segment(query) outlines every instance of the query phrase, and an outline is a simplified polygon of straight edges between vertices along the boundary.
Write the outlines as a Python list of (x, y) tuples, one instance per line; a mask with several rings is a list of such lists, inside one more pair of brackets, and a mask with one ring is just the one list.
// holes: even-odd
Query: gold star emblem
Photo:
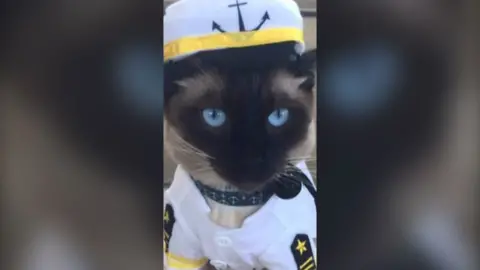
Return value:
[(303, 241), (297, 240), (297, 244), (296, 249), (300, 254), (300, 255), (304, 255), (302, 254), (307, 251), (307, 248), (305, 247), (306, 243), (306, 241)]
[(164, 217), (164, 221), (168, 223), (170, 221), (168, 212), (165, 212)]

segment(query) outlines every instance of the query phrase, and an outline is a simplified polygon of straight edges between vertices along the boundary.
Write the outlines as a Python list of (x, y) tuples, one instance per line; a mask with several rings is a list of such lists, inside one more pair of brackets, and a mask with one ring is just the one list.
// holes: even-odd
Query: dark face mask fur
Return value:
[(288, 64), (265, 68), (240, 68), (236, 67), (224, 68), (206, 63), (194, 56), (184, 60), (186, 69), (193, 70), (184, 76), (175, 73), (176, 81), (166, 76), (164, 120), (164, 134), (165, 148), (177, 164), (181, 164), (195, 179), (212, 186), (219, 187), (230, 185), (249, 192), (260, 188), (273, 179), (290, 163), (294, 164), (301, 160), (309, 159), (315, 143), (315, 114), (316, 110), (315, 77), (314, 67), (316, 51), (309, 51)]

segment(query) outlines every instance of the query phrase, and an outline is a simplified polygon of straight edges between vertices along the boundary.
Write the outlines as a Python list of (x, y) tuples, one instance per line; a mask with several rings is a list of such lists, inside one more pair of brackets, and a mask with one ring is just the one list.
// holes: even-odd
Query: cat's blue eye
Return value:
[(225, 112), (219, 109), (211, 108), (207, 108), (202, 111), (202, 115), (204, 120), (209, 126), (214, 127), (218, 127), (222, 126), (225, 122), (226, 120), (226, 116)]
[(268, 117), (268, 122), (273, 126), (278, 127), (284, 125), (287, 121), (289, 117), (289, 110), (284, 108), (280, 108), (273, 111)]

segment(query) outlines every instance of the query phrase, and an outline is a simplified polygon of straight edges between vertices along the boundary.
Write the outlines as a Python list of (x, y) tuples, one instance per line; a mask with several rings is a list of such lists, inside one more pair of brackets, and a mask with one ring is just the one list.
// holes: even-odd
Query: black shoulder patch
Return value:
[(297, 234), (294, 238), (291, 247), (291, 251), (293, 255), (298, 270), (316, 270), (316, 265), (315, 260), (313, 252), (308, 235), (304, 234)]
[(172, 204), (166, 204), (163, 218), (164, 232), (164, 247), (165, 253), (168, 253), (169, 247), (169, 241), (170, 241), (175, 221), (174, 211), (172, 206), (170, 205)]

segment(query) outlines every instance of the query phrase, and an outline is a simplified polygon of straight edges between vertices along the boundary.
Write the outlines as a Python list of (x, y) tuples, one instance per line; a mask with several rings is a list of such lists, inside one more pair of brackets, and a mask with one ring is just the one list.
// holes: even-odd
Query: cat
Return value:
[[(234, 66), (221, 67), (204, 61), (199, 57), (192, 56), (182, 68), (176, 70), (174, 75), (165, 74), (164, 133), (165, 148), (173, 160), (184, 167), (192, 177), (206, 185), (223, 190), (231, 189), (247, 191), (257, 190), (264, 186), (277, 174), (282, 172), (288, 164), (310, 159), (316, 140), (316, 115), (315, 72), (316, 50), (312, 49), (293, 61), (271, 67), (242, 69)], [(212, 209), (211, 216), (214, 221), (223, 226), (235, 228), (240, 227), (244, 219), (257, 210), (259, 206), (238, 207), (226, 206), (207, 200)]]

